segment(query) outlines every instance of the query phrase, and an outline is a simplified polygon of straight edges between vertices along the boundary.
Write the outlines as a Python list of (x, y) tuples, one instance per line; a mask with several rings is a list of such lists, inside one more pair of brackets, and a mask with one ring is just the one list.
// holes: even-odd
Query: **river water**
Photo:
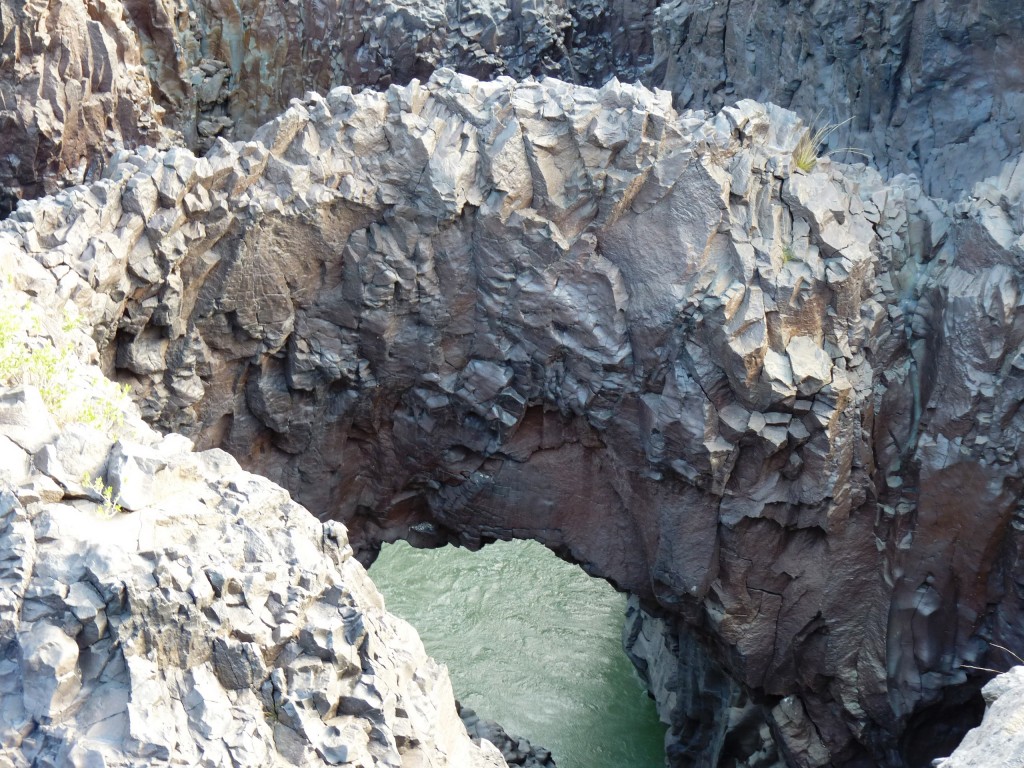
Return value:
[(415, 625), (430, 655), (448, 666), (457, 698), (482, 717), (499, 722), (509, 733), (551, 750), (560, 768), (663, 768), (663, 730), (652, 703), (621, 647), (621, 631), (626, 599), (604, 582), (587, 576), (581, 569), (560, 560), (538, 543), (521, 541), (494, 543), (475, 553), (453, 547), (419, 551), (404, 543), (385, 546), (369, 574), (385, 597), (387, 609)]

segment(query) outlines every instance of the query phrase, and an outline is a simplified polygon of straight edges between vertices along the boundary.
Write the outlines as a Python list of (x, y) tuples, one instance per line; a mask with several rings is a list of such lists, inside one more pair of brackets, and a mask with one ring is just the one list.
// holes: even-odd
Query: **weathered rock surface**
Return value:
[(55, 192), (62, 184), (95, 176), (117, 143), (129, 146), (160, 143), (169, 139), (161, 129), (163, 110), (152, 100), (150, 79), (129, 14), (121, 2), (94, 3), (83, 0), (49, 3), (2, 0), (0, 7), (0, 215), (6, 215), (17, 199)]
[[(630, 597), (623, 629), (623, 647), (654, 697), (661, 720), (671, 726), (666, 740), (669, 765), (686, 765), (692, 761), (692, 755), (706, 753), (727, 755), (731, 768), (785, 768), (786, 763), (781, 756), (770, 726), (761, 706), (711, 657), (693, 634), (672, 617), (654, 617), (641, 608), (636, 597)], [(821, 745), (814, 745), (820, 753)]]
[(678, 765), (739, 755), (731, 718), (707, 714), (717, 706), (744, 712), (745, 732), (769, 732), (779, 756), (790, 765), (907, 765), (931, 758), (955, 706), (978, 689), (959, 664), (983, 662), (989, 640), (1022, 650), (1021, 585), (1022, 254), (1024, 166), (1015, 161), (958, 206), (925, 196), (918, 182), (820, 161), (812, 173), (793, 171), (789, 156), (801, 128), (792, 114), (746, 101), (715, 116), (674, 112), (670, 95), (612, 83), (597, 91), (553, 81), (483, 83), (444, 70), (429, 84), (355, 94), (343, 88), (296, 103), (244, 145), (219, 141), (202, 160), (183, 150), (117, 156), (102, 181), (21, 207), (0, 229), (0, 250), (27, 291), (41, 264), (93, 325), (109, 371), (130, 384), (149, 421), (232, 451), (245, 466), (284, 484), (321, 517), (347, 520), (354, 547), (370, 558), (378, 542), (402, 537), (475, 546), (495, 538), (533, 537), (636, 595), (668, 620), (668, 648), (691, 647), (728, 676), (716, 705), (674, 715)]
[(117, 146), (178, 142), (206, 150), (217, 135), (245, 138), (307, 90), (326, 91), (336, 85), (385, 87), (428, 75), (441, 65), (479, 76), (549, 74), (595, 82), (640, 71), (626, 62), (648, 60), (653, 46), (646, 20), (651, 8), (619, 0), (584, 3), (553, 1), (451, 3), (446, 0), (330, 0), (314, 3), (267, 3), (260, 0), (147, 0), (143, 2), (69, 0), (54, 5), (5, 0), (0, 5), (0, 176), (0, 212), (19, 199), (53, 192), (60, 184), (94, 176)]
[(655, 52), (648, 77), (653, 84), (672, 90), (681, 106), (717, 109), (743, 97), (775, 102), (822, 124), (849, 121), (835, 136), (831, 146), (860, 148), (883, 173), (918, 172), (928, 193), (953, 198), (985, 177), (998, 174), (1002, 165), (1021, 153), (1024, 100), (1024, 69), (1016, 41), (1024, 32), (1024, 10), (1016, 0), (985, 0), (969, 4), (939, 0), (895, 0), (846, 3), (770, 2), (735, 0), (726, 3), (669, 0), (652, 13), (650, 26)]
[(1024, 667), (1018, 666), (995, 678), (982, 689), (988, 707), (981, 725), (968, 733), (961, 744), (949, 758), (934, 761), (935, 768), (1019, 768), (1024, 765), (1024, 692)]
[(547, 75), (598, 87), (614, 76), (672, 90), (677, 106), (717, 109), (744, 97), (774, 102), (822, 123), (849, 121), (835, 136), (834, 146), (858, 146), (881, 169), (922, 173), (926, 192), (950, 197), (993, 173), (1022, 150), (1020, 126), (1024, 119), (1024, 68), (1015, 42), (1024, 34), (1024, 14), (1016, 0), (984, 0), (967, 4), (938, 0), (863, 0), (850, 4), (739, 0), (726, 3), (646, 0), (547, 0), (451, 2), (447, 0), (327, 0), (315, 3), (203, 0), (28, 3), (6, 0), (0, 6), (0, 193), (8, 199), (33, 196), (102, 163), (117, 141), (132, 146), (176, 134), (191, 147), (207, 148), (215, 136), (245, 138), (307, 90), (326, 91), (337, 85), (384, 87), (426, 77), (443, 65), (477, 77)]
[(555, 761), (548, 750), (531, 744), (528, 740), (509, 735), (501, 725), (493, 721), (480, 718), (473, 710), (459, 705), (459, 715), (470, 736), (478, 743), (487, 742), (497, 747), (509, 766), (520, 766), (524, 768), (555, 768)]
[[(382, 599), (353, 555), (341, 523), (322, 524), (269, 481), (245, 472), (219, 449), (193, 454), (191, 441), (179, 435), (159, 436), (131, 413), (114, 435), (82, 424), (55, 425), (34, 388), (5, 391), (0, 397), (0, 759), (4, 766), (190, 765), (245, 766), (506, 766), (498, 750), (486, 742), (473, 744), (459, 719), (446, 671), (427, 657), (413, 628), (385, 611)], [(3, 291), (5, 306), (15, 306), (29, 297)], [(58, 287), (40, 275), (33, 288)]]

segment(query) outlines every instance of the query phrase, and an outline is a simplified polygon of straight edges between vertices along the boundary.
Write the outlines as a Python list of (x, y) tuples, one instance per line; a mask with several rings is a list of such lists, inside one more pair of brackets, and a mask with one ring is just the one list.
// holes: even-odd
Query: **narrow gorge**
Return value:
[[(1024, 61), (1011, 44), (1024, 29), (1024, 14), (1010, 2), (784, 3), (593, 2), (244, 4), (204, 2), (0, 3), (0, 194), (11, 212), (0, 225), (0, 264), (9, 287), (54, 314), (72, 308), (90, 334), (101, 370), (128, 389), (148, 425), (231, 454), (246, 469), (280, 485), (322, 521), (343, 521), (355, 557), (368, 565), (384, 542), (479, 547), (497, 540), (533, 539), (631, 595), (625, 644), (669, 724), (669, 766), (923, 766), (950, 753), (980, 716), (983, 667), (1007, 668), (995, 644), (1024, 655), (1022, 456), (1024, 385), (1024, 163), (1020, 162)], [(859, 150), (799, 162), (793, 152), (810, 127), (838, 122), (834, 140)]]

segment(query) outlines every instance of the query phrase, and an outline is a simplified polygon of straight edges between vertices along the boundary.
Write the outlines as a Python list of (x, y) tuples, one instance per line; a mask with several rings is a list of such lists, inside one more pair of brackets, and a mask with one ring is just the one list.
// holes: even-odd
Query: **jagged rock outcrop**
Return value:
[(493, 721), (480, 718), (475, 711), (459, 705), (459, 715), (470, 736), (479, 743), (486, 742), (497, 747), (509, 766), (520, 766), (524, 768), (555, 768), (555, 762), (550, 752), (546, 749), (532, 745), (527, 739), (518, 738), (507, 733), (501, 725)]
[(1024, 667), (1017, 666), (990, 681), (982, 690), (988, 707), (981, 725), (969, 732), (955, 752), (948, 758), (935, 761), (935, 768), (989, 768), (993, 766), (1004, 766), (1008, 768), (1024, 765), (1024, 729), (1020, 726), (1024, 709)]
[(427, 0), (333, 0), (315, 3), (201, 0), (90, 3), (72, 0), (53, 5), (4, 0), (0, 17), (0, 116), (0, 203), (54, 189), (62, 180), (80, 178), (107, 158), (117, 142), (130, 146), (178, 137), (189, 146), (205, 150), (216, 136), (245, 138), (309, 89), (324, 92), (336, 85), (384, 87), (426, 77), (443, 65), (477, 77), (547, 75), (599, 87), (613, 76), (671, 90), (678, 107), (718, 109), (742, 97), (774, 102), (823, 123), (849, 121), (836, 135), (835, 145), (859, 147), (882, 170), (922, 172), (926, 191), (950, 198), (989, 175), (1021, 151), (1020, 123), (1024, 120), (1024, 75), (1014, 43), (1024, 32), (1024, 15), (1015, 0), (985, 0), (968, 4), (937, 0), (865, 0), (852, 4), (734, 0), (729, 3), (644, 0), (518, 0), (514, 2)]
[[(218, 450), (195, 453), (186, 437), (155, 433), (134, 414), (119, 415), (113, 431), (91, 422), (56, 424), (37, 388), (30, 387), (0, 390), (0, 761), (5, 766), (187, 765), (230, 766), (466, 766), (498, 768), (506, 765), (495, 746), (469, 738), (458, 715), (446, 670), (427, 657), (413, 627), (386, 612), (381, 597), (353, 556), (341, 523), (320, 523), (268, 480), (244, 472), (230, 456)], [(34, 296), (35, 308), (51, 314), (50, 333), (63, 345), (55, 279), (37, 273), (32, 289), (52, 288)], [(107, 393), (77, 392), (81, 418), (88, 403), (106, 402)], [(5, 313), (30, 299), (24, 293), (1, 292)], [(47, 348), (43, 329), (26, 337), (25, 349)], [(78, 359), (70, 355), (60, 376), (73, 376)], [(2, 350), (1, 362), (7, 364), (17, 343)]]
[[(915, 764), (933, 754), (935, 730), (952, 727), (946, 710), (977, 691), (960, 664), (982, 661), (989, 639), (1020, 650), (1022, 368), (1022, 165), (1013, 163), (959, 206), (927, 197), (916, 181), (820, 161), (811, 173), (795, 170), (789, 155), (802, 128), (791, 113), (747, 101), (713, 116), (674, 112), (669, 95), (613, 82), (597, 91), (555, 81), (482, 83), (444, 70), (431, 83), (358, 94), (342, 88), (295, 104), (243, 145), (218, 141), (205, 159), (181, 150), (118, 155), (99, 182), (21, 207), (0, 229), (0, 251), (45, 266), (94, 327), (108, 370), (131, 386), (148, 420), (232, 451), (246, 467), (280, 481), (322, 517), (346, 519), (355, 548), (368, 556), (383, 539), (478, 545), (497, 538), (532, 537), (633, 593), (668, 619), (669, 647), (693, 647), (725, 674), (739, 699), (723, 693), (719, 705), (743, 708), (747, 733), (769, 732), (780, 757), (794, 766)], [(674, 761), (752, 758), (766, 744), (728, 738), (729, 718), (705, 714), (676, 720)]]
[(593, 82), (641, 71), (627, 62), (649, 60), (652, 47), (648, 25), (649, 5), (624, 2), (569, 3), (544, 1), (451, 3), (446, 0), (331, 0), (315, 3), (267, 3), (260, 0), (147, 0), (143, 2), (69, 0), (52, 5), (3, 0), (0, 7), (0, 212), (5, 213), (17, 199), (53, 192), (63, 183), (92, 179), (117, 147), (180, 142), (205, 151), (217, 136), (245, 138), (309, 89), (324, 92), (337, 85), (385, 87), (428, 75), (443, 64), (477, 76), (551, 74)]

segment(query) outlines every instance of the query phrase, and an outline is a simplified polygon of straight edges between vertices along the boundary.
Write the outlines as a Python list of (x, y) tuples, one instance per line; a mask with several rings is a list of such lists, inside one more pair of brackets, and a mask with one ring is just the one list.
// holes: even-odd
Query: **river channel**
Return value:
[(495, 543), (476, 553), (452, 547), (421, 551), (403, 543), (386, 545), (369, 573), (384, 596), (388, 609), (415, 625), (429, 653), (448, 667), (457, 697), (483, 717), (497, 721), (510, 733), (552, 750), (559, 768), (662, 768), (664, 728), (659, 722), (653, 705), (620, 645), (625, 598), (606, 583), (588, 576), (579, 568), (562, 561), (539, 544), (523, 541)]

